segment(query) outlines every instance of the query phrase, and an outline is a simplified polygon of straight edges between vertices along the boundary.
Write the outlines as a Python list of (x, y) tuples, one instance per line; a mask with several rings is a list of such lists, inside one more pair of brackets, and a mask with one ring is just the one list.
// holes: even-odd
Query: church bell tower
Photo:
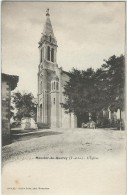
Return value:
[(42, 36), (39, 42), (40, 58), (40, 63), (41, 67), (49, 69), (54, 70), (55, 66), (57, 66), (56, 61), (57, 46), (57, 42), (55, 37), (53, 31), (50, 19), (49, 9), (47, 9), (46, 14), (46, 21), (44, 26), (44, 30), (43, 31)]
[(47, 9), (46, 14), (46, 19), (44, 27), (41, 38), (38, 44), (39, 44), (39, 49), (40, 57), (38, 69), (38, 103), (37, 118), (37, 122), (48, 124), (50, 127), (51, 121), (51, 97), (50, 93), (51, 89), (51, 85), (52, 75), (56, 70), (58, 68), (56, 56), (57, 54), (57, 42), (55, 37), (50, 19), (49, 9)]

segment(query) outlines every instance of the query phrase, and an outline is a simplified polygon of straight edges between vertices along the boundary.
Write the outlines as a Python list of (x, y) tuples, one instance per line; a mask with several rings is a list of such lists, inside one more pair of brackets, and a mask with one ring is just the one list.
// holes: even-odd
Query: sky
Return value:
[(41, 37), (46, 18), (46, 9), (50, 8), (50, 17), (53, 28), (54, 34), (57, 40), (58, 45), (57, 56), (57, 62), (59, 67), (63, 67), (64, 71), (70, 71), (73, 67), (82, 70), (91, 67), (95, 69), (99, 68), (103, 64), (103, 60), (108, 58), (114, 54), (118, 56), (125, 53), (124, 51), (125, 39), (125, 2), (2, 2), (2, 72), (19, 76), (19, 82), (15, 91), (21, 91), (32, 92), (36, 98), (37, 94), (37, 76), (39, 61), (39, 54), (38, 43)]

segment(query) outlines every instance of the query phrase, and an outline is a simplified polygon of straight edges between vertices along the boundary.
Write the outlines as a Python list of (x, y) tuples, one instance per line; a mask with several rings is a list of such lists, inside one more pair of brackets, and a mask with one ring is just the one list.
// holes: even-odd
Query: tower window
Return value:
[(50, 61), (50, 47), (48, 45), (47, 50), (47, 60)]
[(54, 91), (55, 89), (55, 81), (54, 83)]
[(58, 90), (59, 89), (58, 82), (56, 84), (56, 89)]
[(51, 52), (51, 61), (54, 62), (54, 49), (52, 47)]
[(54, 99), (54, 105), (55, 103), (55, 97)]

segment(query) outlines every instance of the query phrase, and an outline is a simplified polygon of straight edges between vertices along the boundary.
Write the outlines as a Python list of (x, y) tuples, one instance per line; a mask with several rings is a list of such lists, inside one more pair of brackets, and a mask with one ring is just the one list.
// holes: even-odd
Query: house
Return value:
[(15, 89), (17, 85), (19, 78), (18, 76), (10, 75), (2, 73), (2, 102), (2, 145), (5, 145), (10, 143), (10, 107), (11, 95), (11, 91)]

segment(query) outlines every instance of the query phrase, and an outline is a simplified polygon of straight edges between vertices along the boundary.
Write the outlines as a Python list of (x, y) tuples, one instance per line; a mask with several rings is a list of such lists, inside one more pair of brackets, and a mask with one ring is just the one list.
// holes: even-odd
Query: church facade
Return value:
[(65, 113), (65, 109), (62, 107), (62, 103), (65, 103), (66, 99), (66, 98), (63, 93), (64, 89), (64, 86), (69, 79), (69, 73), (65, 71), (60, 67), (58, 66), (57, 61), (57, 51), (58, 47), (56, 38), (55, 38), (53, 30), (50, 19), (49, 9), (47, 9), (46, 16), (46, 20), (41, 38), (39, 42), (40, 62), (38, 68), (38, 97), (37, 118), (37, 122), (43, 123), (47, 124), (50, 128), (73, 128), (77, 127), (77, 120), (76, 116), (72, 113)]

